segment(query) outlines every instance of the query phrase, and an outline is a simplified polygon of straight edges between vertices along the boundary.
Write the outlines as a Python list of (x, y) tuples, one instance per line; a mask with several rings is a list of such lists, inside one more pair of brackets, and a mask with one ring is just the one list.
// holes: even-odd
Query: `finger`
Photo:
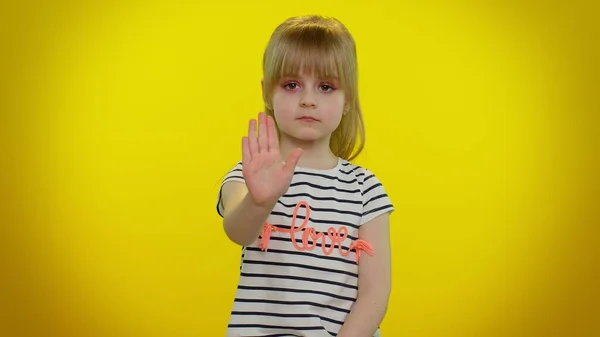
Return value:
[(252, 158), (250, 151), (249, 142), (249, 141), (248, 137), (243, 137), (242, 140), (242, 166), (246, 166), (251, 162)]
[(252, 119), (249, 123), (248, 138), (249, 149), (251, 154), (251, 156), (253, 156), (258, 153), (258, 147), (256, 131), (256, 120)]
[(267, 130), (265, 114), (261, 112), (258, 116), (258, 146), (259, 152), (267, 152), (268, 150), (267, 135)]
[(295, 168), (302, 154), (302, 149), (298, 148), (294, 150), (289, 154), (287, 159), (285, 163), (284, 169), (289, 175), (293, 175), (294, 173)]
[(267, 116), (267, 123), (268, 147), (269, 151), (278, 151), (279, 149), (278, 140), (278, 136), (274, 120), (271, 116)]

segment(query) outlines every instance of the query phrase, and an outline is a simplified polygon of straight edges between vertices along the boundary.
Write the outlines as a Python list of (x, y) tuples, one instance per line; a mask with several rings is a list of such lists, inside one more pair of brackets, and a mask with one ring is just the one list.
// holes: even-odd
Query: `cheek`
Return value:
[(294, 104), (293, 100), (288, 96), (280, 94), (274, 94), (272, 100), (275, 117), (281, 120), (283, 120), (292, 115)]
[(275, 91), (272, 96), (272, 103), (274, 107), (281, 106), (284, 100), (284, 96), (276, 90)]
[(328, 102), (327, 107), (327, 114), (334, 119), (341, 118), (341, 117), (343, 113), (345, 101), (343, 95), (339, 95), (341, 96), (332, 97), (332, 99)]

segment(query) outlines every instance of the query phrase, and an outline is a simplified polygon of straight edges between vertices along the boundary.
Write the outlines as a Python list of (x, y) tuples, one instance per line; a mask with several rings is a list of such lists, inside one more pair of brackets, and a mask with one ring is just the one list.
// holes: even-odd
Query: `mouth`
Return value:
[(319, 120), (313, 117), (307, 116), (303, 116), (297, 119), (305, 122), (318, 122)]

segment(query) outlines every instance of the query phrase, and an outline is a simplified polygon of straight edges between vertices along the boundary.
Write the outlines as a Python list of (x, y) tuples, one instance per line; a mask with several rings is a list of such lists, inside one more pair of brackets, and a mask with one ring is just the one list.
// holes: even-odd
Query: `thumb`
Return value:
[(294, 171), (295, 168), (298, 162), (298, 161), (302, 154), (302, 149), (298, 148), (294, 150), (289, 154), (287, 159), (285, 163), (284, 170), (287, 174), (293, 175)]

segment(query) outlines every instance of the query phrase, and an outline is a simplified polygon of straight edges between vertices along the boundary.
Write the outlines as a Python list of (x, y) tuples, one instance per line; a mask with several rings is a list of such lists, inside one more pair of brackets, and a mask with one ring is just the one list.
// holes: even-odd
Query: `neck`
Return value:
[(330, 169), (335, 167), (338, 162), (338, 157), (333, 154), (329, 146), (329, 138), (313, 141), (304, 141), (296, 139), (283, 135), (282, 135), (279, 141), (280, 145), (280, 150), (283, 160), (286, 160), (287, 156), (296, 148), (301, 148), (303, 153), (298, 162), (297, 166), (300, 167), (315, 169)]

